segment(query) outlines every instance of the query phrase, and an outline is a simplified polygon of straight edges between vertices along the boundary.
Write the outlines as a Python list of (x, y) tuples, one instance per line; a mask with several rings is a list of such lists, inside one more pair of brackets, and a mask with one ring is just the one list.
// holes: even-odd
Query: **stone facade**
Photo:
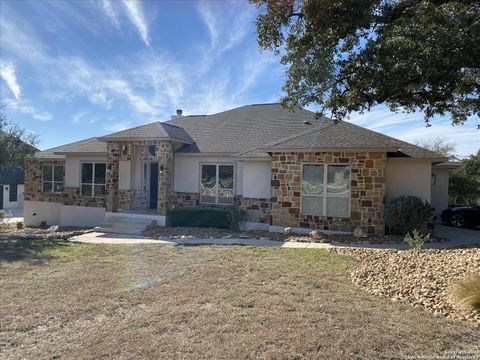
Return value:
[[(280, 226), (304, 227), (313, 229), (339, 231), (350, 231), (359, 226), (365, 233), (380, 235), (384, 233), (384, 222), (383, 217), (386, 181), (386, 153), (380, 152), (277, 152), (272, 154), (272, 176), (271, 181), (272, 197), (268, 199), (244, 198), (240, 195), (235, 195), (233, 206), (247, 210), (247, 221)], [(108, 142), (106, 193), (106, 198), (80, 197), (80, 188), (65, 188), (62, 193), (43, 193), (42, 184), (42, 164), (65, 165), (65, 159), (36, 159), (26, 162), (25, 200), (36, 201), (56, 202), (68, 205), (103, 207), (109, 211), (145, 209), (149, 202), (140, 190), (119, 190), (119, 160), (146, 160), (159, 162), (157, 210), (159, 214), (165, 215), (169, 207), (201, 206), (199, 193), (186, 193), (172, 192), (173, 148), (171, 143), (163, 141), (140, 142)], [(351, 196), (349, 217), (336, 217), (307, 215), (301, 213), (301, 189), (302, 167), (303, 163), (314, 164), (349, 164), (351, 171), (350, 188)], [(153, 157), (143, 150), (139, 153), (134, 151), (135, 145), (155, 145), (155, 153)]]
[[(272, 177), (271, 181), (272, 189), (272, 219), (273, 225), (303, 227), (314, 229), (338, 231), (351, 231), (358, 226), (367, 234), (384, 235), (384, 222), (383, 218), (386, 184), (386, 153), (380, 152), (277, 152), (272, 154)], [(343, 217), (315, 216), (301, 213), (301, 189), (302, 167), (303, 163), (314, 164), (349, 164), (351, 170), (350, 189), (351, 193), (350, 210), (350, 217)]]
[(102, 198), (81, 197), (80, 192), (80, 188), (75, 188), (65, 187), (62, 193), (43, 193), (42, 174), (42, 168), (44, 164), (49, 165), (62, 165), (65, 169), (65, 160), (61, 159), (51, 160), (52, 159), (40, 160), (33, 159), (26, 162), (25, 177), (24, 200), (29, 201), (39, 201), (60, 203), (64, 205), (95, 207), (106, 207), (106, 200)]
[[(157, 212), (161, 215), (165, 215), (170, 205), (170, 193), (172, 185), (173, 149), (173, 145), (167, 141), (153, 141), (109, 141), (107, 144), (107, 184), (106, 189), (107, 207), (107, 211), (115, 212), (120, 210), (144, 209), (148, 207), (148, 200), (143, 192), (136, 190), (119, 190), (119, 160), (151, 161), (159, 163), (158, 185)], [(155, 145), (155, 155), (152, 156), (147, 153), (147, 145)], [(135, 153), (135, 148), (141, 149), (139, 153)]]

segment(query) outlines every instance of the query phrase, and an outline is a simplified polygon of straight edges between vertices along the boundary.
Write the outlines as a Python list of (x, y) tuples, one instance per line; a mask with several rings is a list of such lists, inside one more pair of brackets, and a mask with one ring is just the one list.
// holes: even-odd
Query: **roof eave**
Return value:
[(106, 142), (111, 141), (154, 141), (163, 140), (176, 142), (184, 144), (192, 144), (193, 142), (194, 141), (191, 142), (180, 139), (168, 137), (99, 137), (98, 140)]
[(70, 155), (85, 155), (102, 156), (106, 156), (107, 154), (107, 152), (76, 152), (70, 151), (72, 152), (55, 152), (52, 154), (57, 155), (61, 155), (65, 156)]
[(359, 151), (366, 152), (364, 151), (371, 152), (394, 152), (398, 151), (398, 147), (336, 147), (324, 148), (320, 147), (310, 148), (295, 148), (273, 147), (269, 147), (265, 148), (261, 148), (261, 150), (266, 152), (283, 151), (289, 152), (290, 151), (297, 152), (301, 151), (310, 152), (314, 151), (315, 152), (332, 152), (345, 151), (352, 152)]

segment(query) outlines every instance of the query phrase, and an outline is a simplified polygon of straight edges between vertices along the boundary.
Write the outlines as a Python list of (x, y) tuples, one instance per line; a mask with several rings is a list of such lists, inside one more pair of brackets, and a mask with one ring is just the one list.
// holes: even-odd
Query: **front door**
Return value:
[(157, 209), (158, 187), (158, 174), (159, 166), (158, 162), (153, 162), (151, 163), (150, 164), (150, 177), (149, 181), (150, 185), (149, 192), (149, 208), (152, 209)]
[(4, 209), (3, 208), (3, 186), (0, 186), (0, 210)]

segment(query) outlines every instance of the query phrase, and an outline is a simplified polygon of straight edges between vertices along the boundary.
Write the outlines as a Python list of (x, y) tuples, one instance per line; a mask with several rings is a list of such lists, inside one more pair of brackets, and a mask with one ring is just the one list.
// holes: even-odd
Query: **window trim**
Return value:
[[(65, 183), (65, 166), (64, 164), (44, 163), (42, 165), (42, 193), (47, 194), (62, 194), (65, 186), (64, 181)], [(59, 166), (63, 168), (63, 172), (62, 181), (55, 181), (55, 166)], [(43, 168), (46, 166), (51, 166), (52, 176), (52, 180), (44, 180), (44, 173)], [(52, 187), (51, 191), (44, 191), (44, 183), (51, 183)], [(61, 183), (62, 185), (62, 191), (59, 191), (55, 192), (55, 183)]]
[[(219, 177), (219, 166), (225, 165), (229, 166), (233, 166), (233, 196), (235, 199), (236, 191), (236, 164), (229, 162), (199, 162), (199, 186), (198, 190), (199, 194), (199, 203), (203, 205), (207, 205), (224, 206), (229, 207), (234, 205), (234, 202), (231, 204), (218, 203)], [(216, 191), (215, 202), (213, 203), (203, 202), (202, 199), (201, 189), (202, 177), (202, 165), (216, 165), (216, 186), (217, 190)]]
[[(300, 213), (306, 215), (321, 217), (327, 217), (342, 218), (347, 219), (351, 217), (351, 167), (351, 163), (302, 163), (301, 169), (300, 182)], [(350, 192), (348, 204), (348, 216), (332, 216), (327, 214), (327, 204), (328, 198), (347, 198), (344, 196), (328, 195), (327, 191), (328, 177), (328, 166), (349, 166), (350, 170), (349, 188)], [(324, 175), (323, 186), (323, 195), (307, 195), (305, 196), (318, 197), (323, 197), (322, 207), (322, 211), (323, 215), (319, 215), (311, 214), (303, 212), (303, 197), (304, 195), (302, 189), (304, 169), (304, 165), (311, 166), (323, 166)]]
[[(105, 166), (105, 191), (106, 193), (107, 173), (108, 169), (107, 162), (105, 161), (95, 161), (84, 160), (80, 161), (79, 181), (80, 187), (80, 196), (84, 198), (105, 198), (105, 196), (95, 196), (95, 194), (94, 189), (95, 185), (103, 185), (101, 184), (96, 184), (95, 181), (95, 164), (104, 164)], [(92, 183), (82, 183), (82, 170), (83, 164), (92, 164)], [(83, 195), (82, 192), (82, 186), (85, 185), (91, 185), (92, 190), (91, 195)]]

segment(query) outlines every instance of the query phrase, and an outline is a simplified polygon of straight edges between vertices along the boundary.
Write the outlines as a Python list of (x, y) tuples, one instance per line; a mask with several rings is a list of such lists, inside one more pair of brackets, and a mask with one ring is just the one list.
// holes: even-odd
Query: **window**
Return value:
[(81, 196), (92, 197), (104, 197), (106, 190), (106, 163), (82, 163), (81, 168)]
[(204, 164), (201, 167), (200, 199), (200, 202), (206, 204), (212, 204), (233, 205), (234, 195), (234, 165)]
[(147, 145), (147, 157), (152, 158), (156, 156), (156, 145)]
[(63, 165), (59, 165), (45, 164), (42, 168), (42, 189), (44, 193), (61, 193), (63, 190), (63, 185), (64, 169)]
[(431, 177), (431, 185), (436, 185), (436, 174), (433, 174), (432, 172)]
[(345, 165), (303, 165), (301, 196), (302, 204), (302, 213), (310, 215), (340, 217), (350, 217), (350, 167)]
[(16, 202), (18, 199), (18, 191), (17, 184), (10, 184), (9, 201), (10, 202)]

